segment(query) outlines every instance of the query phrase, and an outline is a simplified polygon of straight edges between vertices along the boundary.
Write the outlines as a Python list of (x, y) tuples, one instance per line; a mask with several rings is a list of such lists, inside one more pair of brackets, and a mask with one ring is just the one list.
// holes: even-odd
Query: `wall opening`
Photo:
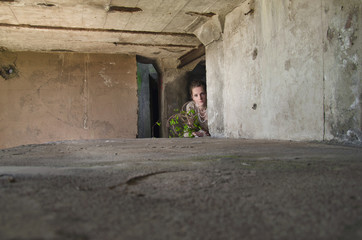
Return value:
[(138, 58), (137, 65), (138, 105), (138, 131), (137, 138), (143, 138), (160, 137), (160, 129), (158, 123), (160, 118), (159, 99), (159, 75), (155, 68), (153, 64), (149, 63), (141, 63)]
[(168, 137), (181, 137), (185, 135), (182, 132), (187, 123), (185, 121), (185, 117), (177, 118), (185, 114), (185, 107), (187, 102), (192, 101), (190, 90), (190, 85), (192, 81), (196, 80), (204, 82), (206, 86), (206, 69), (205, 60), (201, 60), (196, 64), (192, 66), (188, 66), (188, 68), (183, 70), (182, 74), (181, 74), (173, 81), (169, 83), (165, 86), (166, 90), (165, 90), (167, 97), (165, 101), (165, 109), (162, 110), (166, 112), (167, 120), (164, 124), (165, 128), (165, 133), (163, 133), (163, 136)]

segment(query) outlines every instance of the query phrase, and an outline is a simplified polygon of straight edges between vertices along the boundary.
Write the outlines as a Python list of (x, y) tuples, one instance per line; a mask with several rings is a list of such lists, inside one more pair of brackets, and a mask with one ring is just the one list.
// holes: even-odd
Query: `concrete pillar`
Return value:
[(362, 12), (361, 1), (357, 0), (340, 1), (334, 1), (322, 0), (323, 26), (323, 48), (324, 70), (325, 102), (325, 138), (328, 140), (335, 138), (350, 141), (362, 141), (362, 85), (361, 81), (362, 75), (361, 59), (362, 47)]
[(167, 121), (170, 116), (176, 113), (176, 110), (181, 108), (184, 103), (188, 100), (187, 81), (187, 69), (177, 69), (177, 59), (162, 59), (157, 63), (161, 70), (161, 137), (168, 137)]
[(224, 50), (222, 41), (216, 41), (206, 47), (206, 70), (207, 87), (208, 105), (208, 117), (209, 131), (212, 137), (224, 137), (224, 98), (228, 96), (227, 93), (224, 96), (224, 85), (225, 81), (224, 76), (225, 76), (224, 71)]
[(217, 136), (240, 138), (297, 140), (319, 140), (341, 138), (350, 135), (358, 140), (361, 133), (361, 70), (359, 57), (361, 52), (361, 30), (359, 30), (361, 14), (360, 0), (342, 0), (336, 1), (316, 0), (248, 0), (226, 16), (224, 28), (219, 38), (215, 31), (217, 25), (214, 18), (195, 32), (206, 46), (209, 122), (211, 133)]

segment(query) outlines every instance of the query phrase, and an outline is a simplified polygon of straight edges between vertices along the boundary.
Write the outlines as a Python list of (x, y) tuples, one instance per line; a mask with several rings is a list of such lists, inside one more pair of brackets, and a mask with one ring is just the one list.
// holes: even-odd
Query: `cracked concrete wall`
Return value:
[[(221, 39), (203, 40), (210, 43), (206, 46), (208, 93), (208, 109), (210, 117), (209, 123), (211, 134), (224, 137), (263, 139), (304, 140), (321, 140), (339, 137), (339, 131), (345, 132), (353, 128), (357, 132), (361, 132), (361, 86), (360, 82), (361, 70), (358, 57), (361, 51), (361, 32), (358, 28), (361, 14), (361, 8), (358, 0), (347, 1), (307, 0), (249, 0), (226, 16), (224, 28)], [(223, 53), (219, 59), (214, 53)], [(215, 70), (221, 72), (214, 75)], [(204, 33), (203, 38), (207, 39)]]
[(0, 77), (0, 148), (10, 147), (23, 144), (43, 143), (60, 140), (85, 139), (124, 138), (135, 138), (137, 133), (137, 100), (136, 57), (121, 55), (62, 53), (13, 52), (1, 51), (0, 56), (1, 64), (12, 63), (16, 65), (18, 76), (7, 80)]
[(349, 141), (358, 141), (362, 142), (362, 82), (361, 84), (362, 70), (360, 60), (362, 49), (362, 12), (361, 1), (357, 0), (346, 1), (336, 0), (332, 2), (325, 0), (323, 2), (323, 10), (324, 20), (323, 24), (324, 40), (324, 63), (325, 69), (324, 73), (325, 81), (325, 98), (326, 138), (329, 139), (337, 138)]

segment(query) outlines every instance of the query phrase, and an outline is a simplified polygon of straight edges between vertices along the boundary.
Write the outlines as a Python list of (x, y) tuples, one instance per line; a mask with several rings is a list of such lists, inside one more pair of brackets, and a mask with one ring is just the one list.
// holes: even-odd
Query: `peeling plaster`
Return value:
[[(21, 74), (17, 79), (4, 80), (0, 77), (0, 139), (0, 148), (25, 144), (40, 143), (62, 140), (77, 139), (113, 138), (123, 137), (133, 138), (137, 135), (137, 109), (133, 108), (137, 104), (136, 85), (133, 77), (136, 73), (135, 57), (123, 55), (59, 53), (9, 52), (0, 48), (0, 63), (10, 64), (16, 59), (17, 66)], [(114, 79), (113, 85), (118, 84), (122, 87), (112, 88), (104, 86), (103, 79), (97, 74), (105, 66), (106, 73)], [(125, 102), (129, 104), (116, 104)]]
[(111, 77), (110, 77), (105, 74), (106, 69), (104, 66), (99, 73), (99, 77), (100, 76), (102, 77), (104, 81), (104, 85), (105, 85), (110, 88), (113, 87), (113, 83)]

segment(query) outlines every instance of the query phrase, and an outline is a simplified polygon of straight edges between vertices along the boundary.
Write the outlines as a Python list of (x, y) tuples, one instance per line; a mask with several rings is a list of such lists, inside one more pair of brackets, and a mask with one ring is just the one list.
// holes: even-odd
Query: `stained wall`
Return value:
[(0, 53), (1, 66), (11, 65), (15, 66), (16, 76), (7, 80), (0, 76), (0, 149), (24, 144), (43, 143), (62, 140), (83, 139), (128, 138), (135, 138), (137, 134), (137, 91), (136, 60), (135, 56), (98, 54), (58, 53), (10, 52), (3, 49)]
[(211, 37), (201, 41), (206, 44), (209, 124), (211, 132), (214, 136), (239, 138), (297, 140), (326, 140), (347, 138), (351, 136), (362, 142), (361, 133), (362, 129), (361, 122), (361, 68), (360, 63), (361, 45), (361, 5), (359, 0), (338, 0), (334, 1), (320, 0), (278, 0), (274, 1), (264, 0), (250, 0), (227, 15), (224, 20), (219, 20), (222, 31), (217, 38), (214, 31), (218, 28), (216, 24), (204, 29), (200, 36), (207, 36), (207, 30)]

